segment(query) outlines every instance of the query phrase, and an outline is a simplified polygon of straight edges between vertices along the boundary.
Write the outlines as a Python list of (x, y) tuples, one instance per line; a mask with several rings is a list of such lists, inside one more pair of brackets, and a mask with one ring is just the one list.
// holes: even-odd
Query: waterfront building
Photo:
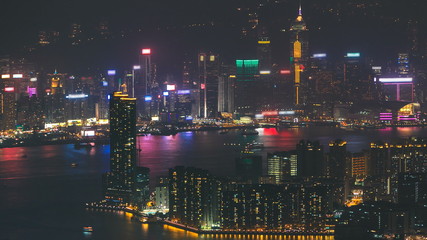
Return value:
[(150, 173), (150, 169), (145, 167), (135, 167), (134, 174), (135, 174), (134, 179), (134, 186), (132, 194), (132, 199), (131, 203), (139, 209), (144, 209), (147, 205), (147, 204), (150, 200), (150, 192), (149, 185)]
[(285, 208), (283, 201), (283, 191), (281, 187), (274, 185), (264, 184), (260, 185), (256, 184), (230, 184), (225, 186), (222, 195), (222, 209), (221, 213), (222, 229), (227, 230), (234, 230), (238, 229), (245, 230), (280, 230), (284, 227), (283, 216)]
[(221, 63), (218, 55), (213, 53), (201, 52), (198, 55), (198, 76), (200, 92), (200, 116), (204, 118), (216, 117), (219, 109), (218, 106), (218, 100), (219, 80), (221, 76)]
[(195, 168), (179, 166), (169, 170), (169, 220), (191, 227), (201, 229), (214, 229), (219, 227), (220, 223), (220, 200), (221, 182), (211, 175), (208, 171)]
[(259, 104), (259, 100), (258, 102), (260, 92), (259, 83), (259, 59), (237, 59), (236, 62), (236, 68), (235, 91), (235, 111), (241, 116), (252, 116), (256, 114), (256, 109)]
[(131, 196), (135, 186), (136, 150), (136, 98), (129, 98), (128, 95), (120, 92), (115, 92), (111, 95), (110, 104), (110, 172), (107, 173), (106, 180), (106, 198), (115, 201), (127, 203), (131, 202)]
[(169, 209), (169, 179), (165, 177), (166, 178), (161, 177), (159, 183), (155, 188), (155, 202), (156, 208), (165, 209)]

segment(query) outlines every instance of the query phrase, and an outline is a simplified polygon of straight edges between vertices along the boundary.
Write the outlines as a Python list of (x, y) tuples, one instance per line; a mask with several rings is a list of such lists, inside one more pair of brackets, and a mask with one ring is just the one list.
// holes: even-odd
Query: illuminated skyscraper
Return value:
[(218, 55), (212, 54), (203, 53), (199, 53), (198, 58), (198, 71), (200, 91), (200, 101), (201, 111), (200, 115), (206, 118), (211, 117), (215, 117), (218, 112), (218, 86), (219, 82), (221, 65)]
[(300, 91), (301, 81), (301, 73), (304, 69), (308, 58), (308, 30), (306, 24), (303, 19), (301, 5), (299, 8), (298, 16), (292, 24), (290, 29), (291, 33), (290, 46), (290, 58), (292, 69), (294, 75), (295, 93), (295, 105), (304, 104), (301, 101)]
[(285, 176), (290, 176), (290, 167), (289, 154), (286, 153), (288, 152), (276, 152), (278, 153), (270, 154), (270, 152), (267, 156), (267, 175), (276, 177), (275, 178), (275, 184), (279, 184), (283, 183)]
[(131, 194), (134, 189), (135, 179), (136, 157), (136, 98), (128, 98), (128, 95), (120, 92), (114, 92), (111, 97), (110, 102), (110, 171), (107, 175), (106, 190), (106, 198), (109, 199), (121, 202), (129, 202)]
[(150, 48), (145, 48), (141, 50), (140, 59), (140, 65), (139, 69), (137, 69), (134, 81), (135, 81), (134, 92), (135, 90), (135, 97), (138, 103), (137, 106), (137, 117), (147, 117), (148, 115), (147, 107), (149, 107), (150, 103), (145, 101), (145, 96), (151, 96), (152, 78), (152, 69), (151, 56), (152, 52)]
[(254, 115), (257, 107), (260, 104), (258, 100), (258, 94), (260, 93), (260, 89), (258, 84), (259, 74), (259, 60), (255, 59), (249, 60), (236, 60), (236, 80), (235, 87), (235, 111), (242, 116), (249, 115)]

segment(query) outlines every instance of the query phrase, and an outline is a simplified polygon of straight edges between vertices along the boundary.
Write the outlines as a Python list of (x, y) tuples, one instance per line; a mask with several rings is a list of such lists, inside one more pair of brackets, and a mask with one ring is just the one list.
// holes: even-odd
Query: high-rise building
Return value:
[(286, 209), (283, 199), (283, 191), (281, 187), (273, 185), (265, 184), (261, 185), (257, 184), (230, 184), (229, 186), (225, 186), (223, 191), (222, 212), (221, 216), (223, 229), (261, 230), (279, 230), (283, 228), (284, 222), (284, 212)]
[(233, 113), (234, 111), (234, 105), (235, 75), (231, 75), (225, 76), (224, 75), (219, 78), (218, 91), (218, 111), (221, 112), (226, 112)]
[(260, 90), (258, 82), (259, 74), (259, 60), (255, 59), (236, 60), (235, 101), (234, 99), (235, 106), (235, 110), (240, 116), (251, 115), (255, 115), (256, 109), (259, 104), (258, 97), (256, 97), (260, 94)]
[(136, 154), (136, 98), (129, 98), (128, 95), (120, 92), (115, 92), (111, 95), (110, 104), (110, 172), (107, 173), (106, 198), (120, 202), (129, 203), (131, 200), (132, 191), (134, 190), (135, 182)]
[(351, 159), (351, 176), (354, 177), (363, 177), (367, 176), (368, 170), (368, 161), (369, 157), (364, 153), (353, 153)]
[(169, 216), (170, 220), (188, 226), (201, 229), (213, 229), (220, 226), (220, 214), (221, 200), (220, 195), (221, 183), (205, 170), (194, 168), (176, 167), (169, 170)]
[(262, 175), (262, 156), (252, 155), (249, 155), (249, 154), (235, 159), (237, 176), (239, 176), (243, 181), (253, 183), (258, 183), (259, 177), (263, 176)]
[(298, 168), (297, 173), (299, 177), (304, 177), (321, 176), (325, 173), (323, 168), (324, 164), (323, 148), (319, 142), (314, 142), (301, 140), (296, 146), (296, 149), (298, 157), (298, 165), (297, 163)]
[(302, 101), (303, 97), (300, 94), (300, 87), (306, 84), (300, 80), (302, 80), (302, 73), (306, 67), (309, 54), (308, 49), (308, 30), (305, 22), (302, 16), (302, 9), (300, 5), (298, 15), (296, 19), (292, 24), (290, 29), (291, 33), (290, 46), (290, 58), (292, 70), (294, 76), (295, 96), (295, 105), (303, 104), (304, 102)]
[(268, 153), (267, 156), (267, 175), (276, 177), (275, 178), (275, 183), (278, 184), (282, 184), (286, 177), (292, 176), (291, 175), (291, 169), (290, 154), (287, 152), (277, 152), (275, 153)]
[(150, 102), (145, 102), (145, 98), (149, 96), (152, 97), (151, 89), (153, 85), (153, 67), (151, 59), (152, 53), (152, 48), (143, 48), (141, 52), (139, 60), (139, 69), (134, 70), (136, 73), (134, 81), (135, 81), (134, 86), (135, 97), (137, 100), (137, 116), (140, 117), (145, 118), (149, 117), (150, 113)]
[(336, 141), (331, 141), (329, 144), (329, 152), (326, 167), (326, 172), (327, 176), (340, 180), (343, 180), (347, 170), (349, 169), (349, 167), (347, 163), (348, 154), (346, 148), (347, 142), (342, 140), (334, 140)]
[(218, 110), (218, 89), (219, 79), (221, 75), (221, 65), (220, 60), (218, 55), (210, 53), (198, 53), (198, 71), (200, 91), (200, 97), (201, 115), (205, 118), (212, 117), (216, 117)]
[(139, 209), (144, 209), (149, 201), (150, 201), (150, 193), (149, 189), (150, 169), (145, 167), (135, 167), (134, 174), (135, 174), (134, 179), (134, 184), (131, 203)]

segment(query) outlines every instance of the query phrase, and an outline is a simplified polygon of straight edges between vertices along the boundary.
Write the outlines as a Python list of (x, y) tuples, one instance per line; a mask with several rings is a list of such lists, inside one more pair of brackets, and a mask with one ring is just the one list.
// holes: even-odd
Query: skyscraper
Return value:
[(120, 92), (114, 92), (111, 97), (110, 104), (110, 171), (107, 175), (106, 198), (117, 201), (128, 203), (134, 188), (135, 180), (136, 156), (136, 98), (128, 98), (128, 95)]
[(205, 118), (212, 117), (216, 117), (218, 110), (218, 88), (219, 80), (220, 76), (221, 64), (219, 60), (219, 56), (214, 54), (199, 53), (198, 58), (198, 71), (200, 91), (200, 101), (201, 111), (200, 115)]
[(295, 105), (304, 104), (301, 101), (300, 91), (301, 81), (301, 73), (304, 69), (308, 58), (308, 30), (305, 22), (302, 16), (302, 9), (300, 4), (298, 15), (296, 19), (292, 24), (290, 29), (291, 33), (290, 46), (290, 58), (292, 69), (294, 75), (295, 97)]

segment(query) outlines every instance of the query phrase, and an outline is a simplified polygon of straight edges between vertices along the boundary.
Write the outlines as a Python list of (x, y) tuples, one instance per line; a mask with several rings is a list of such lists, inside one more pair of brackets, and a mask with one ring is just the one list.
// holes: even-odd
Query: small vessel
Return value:
[(264, 144), (262, 143), (256, 142), (255, 142), (248, 144), (247, 148), (248, 147), (250, 149), (260, 149), (264, 148)]
[(71, 167), (77, 167), (79, 165), (77, 163), (73, 162), (72, 164), (71, 162)]
[(83, 232), (93, 232), (93, 228), (90, 226), (87, 226), (83, 227)]
[(83, 148), (91, 148), (95, 146), (95, 143), (93, 142), (86, 143), (82, 142), (84, 143), (80, 142), (82, 143), (75, 143), (74, 146), (76, 149)]
[(259, 133), (257, 130), (249, 128), (245, 129), (244, 129), (241, 134), (244, 135), (258, 135)]

